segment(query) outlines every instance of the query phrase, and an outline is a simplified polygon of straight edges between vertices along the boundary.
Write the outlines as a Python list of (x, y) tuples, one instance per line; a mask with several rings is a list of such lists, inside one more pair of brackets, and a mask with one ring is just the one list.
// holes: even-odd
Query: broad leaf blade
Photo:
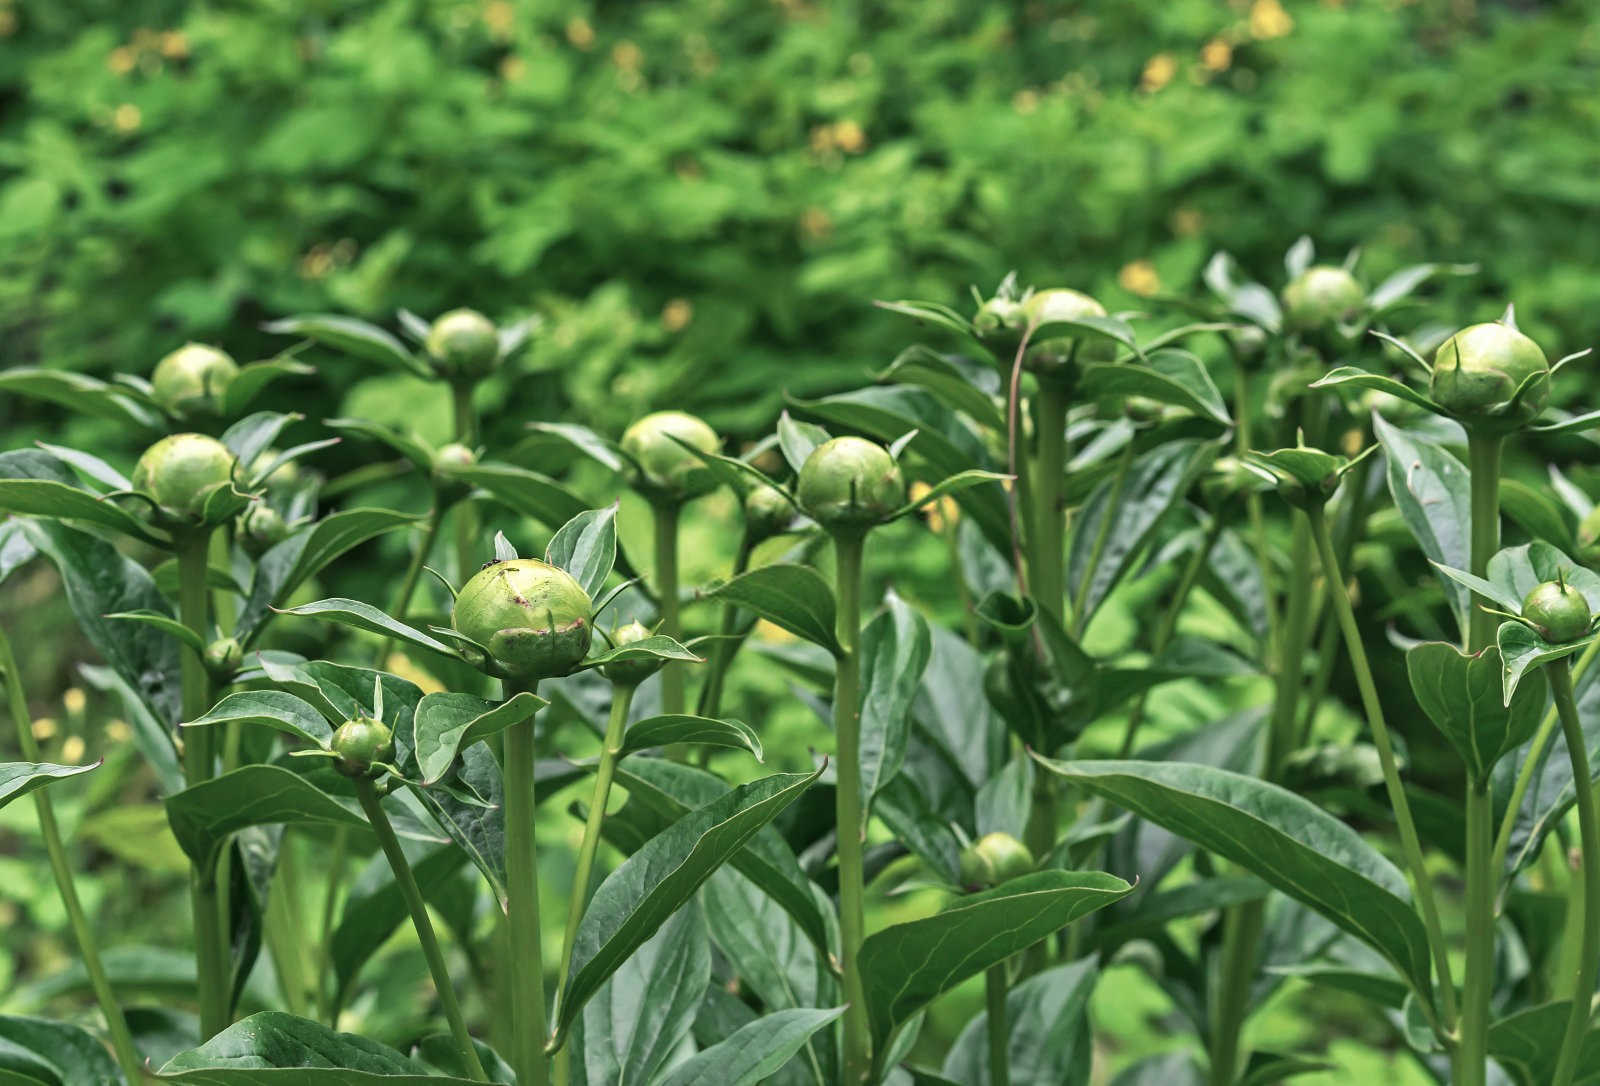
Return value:
[(1474, 779), (1485, 781), (1499, 759), (1533, 737), (1543, 713), (1548, 693), (1541, 674), (1536, 682), (1522, 682), (1507, 706), (1502, 698), (1502, 665), (1500, 649), (1494, 647), (1477, 654), (1463, 654), (1456, 646), (1440, 642), (1428, 642), (1414, 647), (1405, 654), (1412, 689), (1423, 710), (1461, 755)]
[(490, 702), (470, 694), (443, 692), (430, 693), (421, 698), (414, 717), (415, 755), (424, 783), (433, 783), (444, 777), (463, 748), (532, 717), (548, 701), (524, 690), (503, 702)]
[(886, 598), (885, 607), (862, 631), (860, 645), (860, 736), (859, 753), (862, 782), (862, 799), (869, 809), (874, 795), (898, 773), (905, 757), (909, 737), (911, 707), (932, 653), (931, 633), (927, 621), (893, 592)]
[[(1374, 433), (1384, 448), (1388, 485), (1397, 509), (1428, 559), (1439, 566), (1470, 569), (1470, 481), (1466, 467), (1445, 449), (1391, 425), (1375, 412), (1372, 416)], [(1466, 628), (1471, 604), (1470, 592), (1441, 574), (1444, 589), (1463, 632)]]
[(213, 869), (224, 843), (237, 831), (250, 826), (272, 824), (315, 824), (364, 828), (367, 821), (355, 805), (327, 794), (301, 776), (283, 767), (256, 763), (221, 775), (166, 798), (167, 816), (175, 838), (196, 866), (208, 872)]
[(406, 348), (403, 343), (382, 328), (357, 319), (338, 315), (314, 314), (286, 318), (267, 323), (263, 329), (271, 333), (300, 336), (351, 355), (423, 377), (432, 377), (429, 367)]
[(682, 714), (651, 716), (631, 724), (626, 731), (621, 753), (625, 755), (647, 749), (681, 743), (747, 750), (761, 762), (764, 749), (754, 729), (739, 721)]
[(686, 1086), (713, 1081), (725, 1086), (755, 1086), (779, 1072), (794, 1056), (812, 1035), (839, 1017), (845, 1008), (828, 1009), (796, 1008), (767, 1014), (739, 1028), (724, 1041), (703, 1050), (674, 1068), (660, 1081), (657, 1086)]
[(426, 634), (394, 619), (371, 605), (354, 600), (342, 598), (329, 598), (286, 610), (282, 613), (323, 620), (407, 642), (418, 647), (454, 657), (454, 650)]
[(411, 1059), (384, 1045), (353, 1034), (339, 1033), (320, 1024), (282, 1012), (264, 1011), (239, 1021), (198, 1048), (177, 1055), (160, 1070), (160, 1079), (199, 1086), (465, 1086), (470, 1080), (430, 1075)]
[(59, 780), (88, 773), (102, 764), (98, 761), (91, 764), (74, 766), (49, 763), (15, 762), (0, 763), (0, 808), (25, 795)]
[(615, 504), (602, 509), (588, 510), (567, 521), (555, 534), (546, 550), (546, 561), (572, 575), (592, 599), (597, 597), (610, 574), (616, 559), (617, 548), (615, 518), (619, 507)]
[(731, 603), (742, 607), (794, 634), (823, 647), (836, 655), (841, 651), (835, 633), (836, 614), (833, 594), (826, 581), (809, 567), (785, 563), (775, 563), (753, 569), (708, 592), (708, 598)]
[[(245, 690), (228, 695), (202, 716), (183, 725), (189, 728), (222, 724), (251, 724), (265, 726), (300, 739), (314, 747), (328, 748), (334, 730), (321, 711), (296, 695), (280, 690)], [(355, 714), (340, 713), (341, 720)]]

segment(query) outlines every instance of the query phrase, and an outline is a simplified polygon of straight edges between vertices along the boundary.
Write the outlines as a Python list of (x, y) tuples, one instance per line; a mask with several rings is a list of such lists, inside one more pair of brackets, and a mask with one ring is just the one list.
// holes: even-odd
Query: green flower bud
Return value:
[(715, 433), (703, 420), (680, 411), (663, 411), (644, 416), (628, 427), (621, 440), (621, 447), (637, 466), (629, 465), (628, 483), (652, 500), (676, 504), (699, 496), (716, 487), (717, 478), (702, 461), (678, 442), (683, 442), (705, 453), (717, 453), (721, 443)]
[(459, 443), (451, 443), (442, 447), (435, 453), (432, 464), (432, 478), (435, 485), (447, 501), (454, 501), (466, 497), (472, 486), (460, 477), (460, 471), (476, 466), (477, 456), (473, 450)]
[(983, 302), (972, 320), (974, 330), (980, 339), (1014, 347), (1020, 336), (1026, 323), (1026, 317), (1021, 303), (1008, 294), (1000, 294)]
[(1588, 602), (1580, 591), (1559, 579), (1542, 583), (1529, 592), (1522, 603), (1522, 616), (1547, 643), (1558, 644), (1574, 641), (1586, 636), (1590, 629), (1592, 617)]
[(537, 559), (522, 558), (492, 563), (473, 576), (459, 592), (451, 617), (455, 630), (488, 649), (499, 672), (514, 679), (533, 680), (564, 675), (584, 659), (591, 640), (591, 601), (578, 582), (566, 572)]
[[(277, 466), (261, 483), (270, 491), (280, 493), (292, 490), (302, 479), (300, 464), (292, 459)], [(277, 460), (283, 452), (276, 448), (269, 448), (262, 451), (255, 459), (251, 466), (252, 470), (257, 470)]]
[(1001, 832), (991, 832), (960, 852), (959, 868), (962, 885), (969, 890), (985, 889), (1024, 875), (1033, 869), (1035, 860), (1027, 847), (1011, 835)]
[[(1468, 421), (1506, 414), (1514, 422), (1529, 422), (1542, 410), (1548, 398), (1550, 369), (1544, 352), (1530, 338), (1503, 323), (1481, 323), (1461, 330), (1440, 345), (1435, 353), (1430, 387), (1432, 398), (1450, 413)], [(1508, 413), (1515, 395), (1527, 383), (1529, 387), (1512, 412)]]
[[(612, 683), (622, 686), (636, 686), (657, 672), (665, 662), (660, 658), (650, 657), (630, 660), (625, 660), (603, 665), (600, 669), (603, 676)], [(635, 620), (614, 631), (611, 639), (618, 648), (640, 642), (652, 636), (652, 631)]]
[(229, 682), (240, 668), (243, 658), (243, 651), (239, 642), (230, 636), (212, 642), (205, 648), (202, 659), (209, 674), (218, 682)]
[(334, 734), (331, 747), (336, 756), (335, 767), (341, 774), (351, 778), (374, 777), (383, 771), (377, 768), (379, 763), (390, 763), (394, 757), (395, 749), (391, 730), (381, 721), (365, 718), (358, 718), (341, 724)]
[(759, 483), (747, 493), (743, 502), (743, 511), (746, 530), (752, 541), (759, 541), (784, 532), (795, 518), (795, 510), (789, 499), (772, 486)]
[(1288, 284), (1283, 293), (1283, 304), (1286, 327), (1292, 331), (1309, 331), (1327, 328), (1349, 320), (1359, 313), (1366, 303), (1365, 292), (1350, 272), (1339, 266), (1319, 265), (1308, 268)]
[[(1032, 342), (1024, 359), (1024, 367), (1041, 376), (1065, 376), (1074, 363), (1109, 360), (1114, 357), (1115, 347), (1111, 341), (1096, 335), (1088, 334), (1081, 336), (1059, 336)], [(1052, 288), (1033, 292), (1022, 303), (1024, 325), (1037, 326), (1057, 321), (1107, 316), (1106, 310), (1100, 303), (1088, 295), (1067, 288)]]
[(178, 418), (214, 417), (221, 414), (223, 395), (238, 372), (238, 367), (229, 355), (211, 346), (190, 343), (168, 354), (158, 362), (152, 375), (153, 397), (168, 413)]
[(842, 437), (830, 440), (816, 447), (807, 458), (799, 474), (797, 492), (798, 503), (805, 513), (831, 532), (860, 533), (886, 520), (906, 503), (907, 491), (899, 469), (884, 446), (856, 437)]
[(237, 518), (237, 536), (244, 549), (253, 557), (257, 557), (286, 538), (289, 532), (288, 526), (279, 513), (264, 502), (255, 502)]
[(1265, 350), (1268, 339), (1266, 331), (1256, 325), (1246, 325), (1230, 330), (1227, 334), (1236, 355), (1242, 360), (1247, 361), (1257, 359)]
[(166, 437), (149, 447), (136, 464), (131, 479), (135, 489), (151, 497), (165, 510), (176, 515), (198, 515), (209, 488), (231, 480), (235, 464), (234, 455), (220, 442), (203, 434), (183, 433)]
[(1215, 511), (1221, 510), (1238, 498), (1261, 489), (1261, 478), (1250, 470), (1242, 460), (1231, 456), (1217, 458), (1201, 480), (1200, 488), (1203, 504), (1209, 509)]
[(1596, 506), (1587, 513), (1580, 522), (1577, 531), (1578, 556), (1585, 565), (1600, 564), (1600, 506)]
[(493, 371), (499, 360), (499, 340), (497, 327), (483, 315), (474, 310), (463, 308), (447, 312), (433, 322), (424, 347), (443, 377), (473, 379), (484, 377)]

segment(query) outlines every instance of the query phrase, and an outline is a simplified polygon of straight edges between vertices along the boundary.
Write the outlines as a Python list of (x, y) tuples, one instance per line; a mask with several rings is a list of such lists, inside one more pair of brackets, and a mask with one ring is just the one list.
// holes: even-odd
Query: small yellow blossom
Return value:
[(124, 133), (136, 132), (142, 126), (142, 112), (138, 106), (131, 103), (124, 103), (116, 108), (113, 114), (113, 124), (117, 131)]
[(56, 735), (58, 730), (58, 722), (52, 717), (41, 717), (32, 722), (31, 729), (34, 737), (37, 741), (44, 742), (48, 741)]
[(1131, 293), (1147, 297), (1156, 293), (1161, 289), (1160, 278), (1153, 264), (1148, 260), (1140, 259), (1128, 263), (1119, 271), (1118, 280), (1120, 286)]
[(110, 743), (117, 744), (128, 743), (132, 738), (132, 731), (130, 726), (126, 721), (119, 719), (113, 719), (107, 723), (104, 729), (106, 738)]
[(1221, 72), (1226, 70), (1231, 66), (1233, 51), (1231, 44), (1219, 37), (1210, 40), (1202, 47), (1200, 55), (1202, 64), (1209, 72)]
[(1140, 84), (1144, 91), (1154, 93), (1169, 84), (1177, 72), (1177, 61), (1171, 53), (1158, 53), (1148, 60), (1142, 72)]
[(1256, 39), (1271, 39), (1285, 36), (1291, 32), (1294, 25), (1292, 18), (1283, 7), (1279, 0), (1254, 0), (1250, 10), (1249, 19), (1250, 32)]
[(64, 693), (62, 699), (64, 708), (69, 715), (74, 717), (83, 714), (87, 701), (85, 693), (80, 687), (70, 687)]
[(866, 135), (861, 125), (853, 120), (844, 120), (833, 125), (833, 141), (838, 148), (847, 153), (858, 153), (866, 147)]
[(77, 765), (81, 763), (86, 751), (86, 744), (81, 736), (75, 735), (65, 738), (59, 755), (63, 764), (70, 765)]
[(160, 40), (160, 51), (166, 58), (175, 60), (184, 59), (189, 55), (189, 44), (186, 34), (181, 30), (169, 30), (162, 33)]
[(565, 34), (570, 44), (581, 50), (588, 50), (593, 46), (596, 34), (591, 24), (581, 16), (574, 16), (566, 23)]
[(675, 298), (668, 302), (663, 308), (661, 315), (661, 322), (664, 328), (672, 332), (680, 331), (690, 323), (693, 317), (693, 306), (689, 300), (682, 298)]

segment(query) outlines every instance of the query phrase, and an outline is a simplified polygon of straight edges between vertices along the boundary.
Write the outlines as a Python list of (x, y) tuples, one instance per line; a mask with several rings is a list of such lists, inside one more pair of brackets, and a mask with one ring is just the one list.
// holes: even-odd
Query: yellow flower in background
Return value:
[(125, 103), (117, 107), (113, 114), (113, 125), (117, 131), (124, 133), (130, 133), (138, 130), (142, 125), (142, 112), (138, 106), (131, 103)]
[(86, 744), (81, 736), (74, 735), (66, 738), (63, 742), (59, 756), (63, 764), (70, 765), (80, 765), (86, 752)]
[(439, 680), (418, 666), (407, 655), (397, 652), (391, 654), (385, 663), (385, 670), (416, 685), (424, 694), (445, 692), (446, 688)]
[(1140, 86), (1144, 91), (1153, 93), (1168, 85), (1177, 73), (1177, 61), (1171, 53), (1160, 53), (1151, 57), (1144, 67), (1141, 77)]
[(1231, 66), (1233, 51), (1231, 44), (1219, 37), (1210, 40), (1202, 47), (1200, 55), (1202, 64), (1209, 72), (1221, 72), (1226, 70)]
[(1148, 260), (1141, 259), (1126, 263), (1118, 273), (1118, 283), (1124, 289), (1132, 293), (1143, 296), (1155, 295), (1161, 288), (1161, 281), (1153, 264)]
[(594, 45), (596, 35), (592, 26), (587, 20), (580, 16), (575, 16), (566, 23), (565, 34), (570, 44), (581, 50), (588, 50)]
[(1270, 39), (1285, 36), (1291, 32), (1294, 25), (1292, 17), (1285, 11), (1279, 0), (1255, 0), (1250, 10), (1249, 20), (1250, 32), (1257, 39)]
[(663, 308), (661, 315), (661, 322), (664, 328), (669, 331), (676, 332), (681, 330), (689, 324), (693, 318), (693, 306), (689, 300), (682, 298), (675, 298), (668, 302)]

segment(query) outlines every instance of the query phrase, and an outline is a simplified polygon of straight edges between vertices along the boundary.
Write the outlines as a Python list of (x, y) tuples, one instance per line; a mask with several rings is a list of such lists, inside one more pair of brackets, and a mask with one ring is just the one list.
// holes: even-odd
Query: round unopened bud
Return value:
[(797, 496), (801, 510), (831, 532), (858, 534), (888, 519), (906, 503), (906, 487), (897, 464), (883, 446), (858, 437), (842, 437), (829, 440), (813, 449), (802, 466), (798, 479)]
[(382, 772), (378, 764), (391, 762), (394, 757), (395, 749), (391, 730), (381, 721), (363, 717), (347, 721), (336, 730), (330, 746), (335, 755), (335, 767), (342, 775), (353, 778), (372, 777)]
[(202, 658), (208, 673), (218, 682), (229, 682), (238, 671), (243, 661), (242, 645), (233, 637), (225, 637), (214, 641), (206, 646)]
[[(626, 659), (602, 665), (601, 672), (606, 679), (619, 686), (636, 686), (659, 670), (665, 662), (657, 657), (642, 657), (634, 659)], [(638, 621), (633, 621), (613, 631), (612, 640), (616, 647), (621, 648), (643, 641), (652, 636), (651, 631)]]
[(960, 877), (964, 887), (971, 890), (988, 888), (1028, 873), (1036, 863), (1028, 848), (1011, 835), (1001, 832), (993, 832), (985, 835), (962, 851), (959, 858)]
[(1596, 506), (1585, 515), (1580, 522), (1577, 531), (1578, 557), (1584, 564), (1592, 566), (1600, 563), (1600, 506)]
[(231, 480), (235, 464), (235, 457), (220, 441), (202, 434), (183, 433), (169, 436), (150, 446), (137, 462), (131, 477), (135, 489), (151, 497), (165, 510), (177, 515), (198, 515), (209, 489)]
[(1309, 331), (1329, 328), (1353, 318), (1365, 306), (1365, 292), (1350, 272), (1339, 266), (1317, 265), (1308, 268), (1290, 282), (1283, 292), (1283, 304), (1286, 326), (1293, 331)]
[(1522, 603), (1522, 616), (1547, 643), (1559, 644), (1577, 640), (1587, 635), (1591, 626), (1592, 616), (1588, 602), (1581, 592), (1560, 579), (1542, 583), (1529, 592)]
[(450, 443), (437, 450), (432, 461), (432, 479), (435, 486), (448, 502), (463, 498), (471, 491), (471, 484), (461, 477), (462, 472), (475, 466), (477, 462), (477, 455), (471, 448), (459, 443)]
[(425, 348), (441, 375), (450, 378), (477, 379), (492, 373), (499, 360), (499, 341), (497, 328), (487, 317), (472, 309), (461, 308), (443, 314), (433, 322), (425, 343)]
[(492, 563), (473, 576), (459, 592), (452, 614), (454, 629), (487, 649), (498, 672), (513, 679), (534, 680), (568, 674), (586, 655), (591, 639), (591, 600), (577, 581), (566, 572), (537, 559), (522, 558)]
[[(1542, 410), (1548, 398), (1550, 369), (1546, 356), (1534, 341), (1508, 325), (1494, 322), (1474, 325), (1455, 333), (1435, 350), (1430, 388), (1433, 399), (1449, 412), (1469, 422), (1501, 415), (1515, 423), (1528, 422)], [(1527, 389), (1511, 409), (1518, 390)]]
[(718, 436), (704, 421), (693, 415), (678, 411), (663, 411), (647, 415), (634, 422), (623, 434), (620, 447), (632, 460), (628, 473), (629, 484), (654, 501), (676, 504), (705, 494), (715, 487), (717, 478), (702, 460), (680, 442), (708, 454), (717, 452), (720, 446)]
[(286, 538), (289, 532), (288, 525), (277, 511), (263, 502), (254, 502), (237, 520), (237, 536), (244, 549), (253, 557), (257, 557)]
[(238, 372), (238, 367), (231, 357), (217, 348), (197, 343), (190, 343), (168, 354), (158, 362), (152, 374), (152, 390), (155, 400), (170, 414), (180, 419), (217, 416), (222, 414), (224, 393)]
[[(1079, 335), (1051, 335), (1044, 333), (1047, 337), (1031, 342), (1023, 366), (1040, 376), (1066, 376), (1075, 363), (1108, 360), (1114, 356), (1115, 348), (1111, 340), (1091, 333)], [(1097, 300), (1081, 292), (1065, 288), (1051, 288), (1033, 292), (1021, 303), (1026, 326), (1041, 327), (1054, 322), (1106, 316), (1106, 310)]]
[(786, 531), (794, 519), (795, 510), (789, 499), (774, 487), (764, 484), (758, 484), (745, 495), (743, 502), (744, 521), (747, 533), (753, 542), (765, 539)]

